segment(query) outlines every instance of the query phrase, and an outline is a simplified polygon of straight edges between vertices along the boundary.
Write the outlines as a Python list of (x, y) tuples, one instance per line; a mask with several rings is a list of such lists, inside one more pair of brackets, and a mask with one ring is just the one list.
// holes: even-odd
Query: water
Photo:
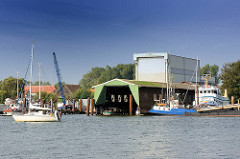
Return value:
[(194, 159), (211, 158), (240, 158), (240, 118), (220, 117), (166, 117), (158, 116), (112, 117), (88, 116), (84, 115), (64, 115), (62, 121), (54, 123), (15, 123), (12, 117), (0, 117), (1, 135), (0, 158), (16, 158), (20, 159), (33, 158), (97, 158), (103, 159), (108, 158), (167, 158), (175, 158), (179, 159), (184, 158)]

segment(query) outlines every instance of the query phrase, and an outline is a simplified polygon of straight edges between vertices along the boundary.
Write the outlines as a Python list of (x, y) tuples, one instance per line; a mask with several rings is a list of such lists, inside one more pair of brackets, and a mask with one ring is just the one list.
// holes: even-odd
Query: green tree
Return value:
[(82, 87), (80, 88), (76, 91), (73, 93), (73, 99), (77, 100), (81, 99), (82, 96), (82, 99), (91, 98), (93, 98), (94, 94), (91, 90), (91, 89), (86, 87)]
[(228, 63), (224, 64), (222, 70), (221, 68), (222, 74), (221, 73), (222, 87), (222, 92), (225, 89), (229, 90), (228, 91), (228, 97), (234, 96), (236, 100), (237, 99), (240, 99), (240, 60), (237, 61), (232, 63)]
[[(17, 79), (13, 77), (9, 76), (11, 77), (6, 78), (1, 82), (0, 87), (0, 103), (4, 103), (6, 97), (7, 98), (16, 98), (17, 96)], [(21, 90), (23, 82), (23, 78), (20, 78), (19, 81), (18, 88), (19, 86), (19, 91)]]
[(121, 79), (127, 79), (131, 80), (134, 79), (134, 71), (135, 69), (134, 64), (118, 64), (117, 66), (113, 67), (108, 66), (108, 65), (104, 68), (98, 67), (92, 68), (91, 71), (84, 75), (83, 74), (83, 79), (78, 83), (82, 86), (86, 86), (90, 87), (116, 78)]
[[(40, 85), (42, 86), (50, 86), (51, 85), (50, 82), (46, 82), (40, 81)], [(39, 85), (39, 81), (35, 81), (33, 85), (36, 86), (38, 86)]]
[[(55, 90), (60, 90), (59, 83), (57, 83), (53, 86), (57, 89)], [(62, 82), (62, 87), (65, 83), (66, 85), (66, 82)]]
[(200, 75), (209, 74), (213, 77), (215, 77), (215, 83), (218, 84), (220, 80), (220, 77), (218, 73), (219, 71), (219, 66), (215, 64), (211, 66), (208, 64), (205, 65), (205, 66), (200, 69)]
[(206, 64), (205, 66), (200, 69), (200, 75), (209, 74), (209, 66), (210, 68), (209, 64)]
[(135, 68), (134, 64), (127, 64), (129, 65), (125, 65), (125, 66), (121, 72), (121, 77), (124, 79), (134, 79), (135, 77)]
[(91, 69), (91, 71), (84, 75), (83, 76), (82, 80), (80, 81), (80, 85), (83, 86), (91, 86), (95, 85), (100, 84), (100, 81), (98, 80), (101, 75), (106, 70), (103, 68), (99, 67), (95, 67)]
[[(53, 99), (53, 102), (56, 98), (57, 100), (57, 94), (55, 93), (48, 93), (44, 91), (41, 91), (41, 99), (43, 99), (47, 102), (51, 100), (49, 99)], [(36, 100), (40, 99), (39, 98), (39, 93), (37, 93), (34, 97), (33, 99)]]

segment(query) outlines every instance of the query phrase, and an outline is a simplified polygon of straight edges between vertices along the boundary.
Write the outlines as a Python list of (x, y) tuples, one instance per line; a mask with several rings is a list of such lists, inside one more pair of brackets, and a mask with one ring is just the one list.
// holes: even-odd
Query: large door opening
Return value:
[[(104, 104), (98, 106), (101, 114), (104, 112), (108, 111), (112, 114), (121, 115), (129, 115), (129, 95), (132, 94), (130, 90), (129, 86), (107, 86), (106, 89), (106, 99)], [(132, 101), (132, 108), (133, 112), (131, 113), (135, 114), (135, 110), (137, 109), (137, 105), (134, 99)]]

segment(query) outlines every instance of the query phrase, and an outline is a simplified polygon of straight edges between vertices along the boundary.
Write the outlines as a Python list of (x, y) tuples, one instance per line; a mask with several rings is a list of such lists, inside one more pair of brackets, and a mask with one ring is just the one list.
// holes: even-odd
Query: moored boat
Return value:
[(33, 61), (33, 57), (34, 43), (32, 43), (32, 44), (31, 62), (30, 64), (31, 64), (30, 70), (31, 68), (30, 75), (30, 97), (28, 103), (28, 111), (27, 113), (19, 114), (14, 114), (12, 115), (15, 121), (18, 122), (57, 122), (61, 120), (60, 116), (57, 110), (53, 111), (53, 107), (52, 103), (53, 103), (51, 99), (51, 109), (47, 108), (42, 108), (40, 103), (34, 104), (33, 104), (31, 96), (31, 89), (32, 75)]

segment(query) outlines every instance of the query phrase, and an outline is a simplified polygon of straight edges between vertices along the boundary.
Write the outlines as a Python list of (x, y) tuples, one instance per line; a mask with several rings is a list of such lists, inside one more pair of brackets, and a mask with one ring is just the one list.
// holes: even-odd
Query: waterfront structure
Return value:
[[(133, 57), (135, 64), (135, 79), (138, 81), (143, 81), (158, 82), (167, 83), (167, 77), (170, 74), (172, 82), (175, 83), (187, 82), (191, 81), (192, 78), (195, 83), (196, 75), (195, 71), (197, 70), (197, 77), (199, 83), (200, 79), (200, 61), (196, 59), (188, 58), (174, 55), (170, 54), (167, 52), (150, 52), (148, 53), (135, 53), (134, 52)], [(196, 68), (197, 64), (198, 61), (198, 68)]]
[[(122, 79), (114, 79), (93, 87), (96, 88), (94, 92), (95, 106), (98, 114), (102, 114), (105, 110), (109, 110), (113, 112), (117, 112), (121, 114), (135, 114), (135, 110), (140, 110), (140, 113), (147, 114), (154, 104), (156, 102), (162, 99), (166, 98), (166, 91), (167, 87), (166, 83), (156, 82), (139, 81)], [(174, 92), (179, 94), (180, 101), (182, 101), (185, 96), (187, 89), (188, 93), (185, 100), (184, 105), (191, 105), (194, 100), (195, 88), (194, 86), (191, 86), (185, 83), (172, 83), (172, 87)], [(132, 95), (132, 103), (129, 102)], [(131, 105), (132, 109), (129, 109)]]

